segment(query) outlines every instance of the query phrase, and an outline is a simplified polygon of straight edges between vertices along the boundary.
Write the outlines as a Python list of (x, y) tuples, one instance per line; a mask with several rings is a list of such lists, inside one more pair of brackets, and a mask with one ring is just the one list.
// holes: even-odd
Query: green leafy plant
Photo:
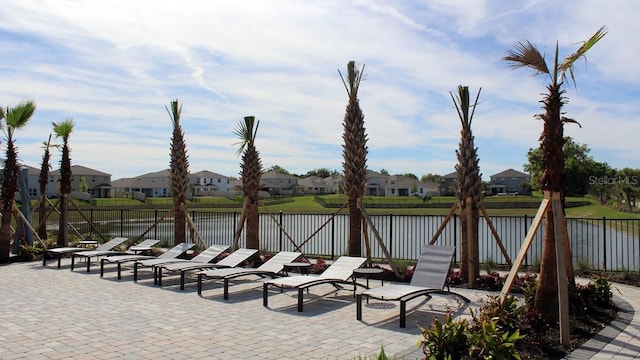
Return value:
[(493, 319), (483, 320), (480, 324), (480, 331), (471, 337), (471, 348), (469, 353), (473, 359), (492, 359), (499, 360), (520, 359), (520, 356), (516, 349), (516, 343), (525, 337), (520, 334), (519, 330), (509, 331), (503, 331), (498, 325), (498, 319)]
[(453, 322), (451, 314), (446, 312), (443, 324), (440, 320), (436, 318), (429, 329), (420, 327), (422, 338), (418, 343), (427, 359), (433, 360), (450, 359), (461, 359), (469, 350), (469, 337), (467, 321), (464, 319)]
[(499, 328), (506, 332), (511, 332), (519, 329), (523, 312), (525, 308), (519, 305), (518, 299), (513, 296), (508, 296), (502, 301), (498, 296), (488, 296), (487, 300), (479, 309), (477, 315), (472, 312), (472, 316), (474, 320), (474, 326), (477, 331), (480, 332), (480, 327), (490, 321), (494, 321)]

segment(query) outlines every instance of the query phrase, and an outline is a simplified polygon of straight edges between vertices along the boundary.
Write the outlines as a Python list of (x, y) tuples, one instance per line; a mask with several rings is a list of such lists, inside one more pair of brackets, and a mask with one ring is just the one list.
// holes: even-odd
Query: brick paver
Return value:
[[(260, 281), (237, 281), (230, 287), (230, 300), (223, 300), (221, 287), (212, 283), (205, 284), (203, 298), (197, 295), (194, 282), (190, 282), (184, 291), (179, 291), (179, 277), (167, 277), (163, 288), (154, 287), (150, 273), (142, 273), (139, 283), (133, 283), (131, 271), (124, 271), (120, 282), (111, 270), (101, 279), (97, 273), (72, 272), (63, 259), (63, 267), (59, 270), (53, 265), (44, 267), (38, 262), (13, 264), (0, 266), (0, 359), (243, 359), (248, 358), (275, 359), (351, 359), (376, 353), (382, 345), (388, 354), (408, 354), (408, 359), (421, 357), (421, 352), (414, 347), (420, 336), (416, 323), (428, 326), (434, 318), (450, 310), (464, 316), (468, 314), (468, 307), (477, 307), (487, 294), (481, 291), (462, 289), (458, 291), (473, 301), (468, 306), (459, 304), (454, 297), (437, 296), (427, 302), (412, 301), (406, 329), (398, 328), (398, 304), (372, 301), (363, 307), (363, 322), (355, 320), (355, 302), (350, 291), (335, 292), (331, 285), (316, 286), (307, 294), (303, 314), (296, 311), (296, 291), (271, 292), (268, 309), (262, 306), (262, 289)], [(597, 359), (634, 358), (640, 354), (638, 342), (640, 320), (634, 313), (630, 324), (619, 333), (614, 341), (605, 342), (597, 354)], [(640, 304), (640, 292), (637, 288), (620, 286), (620, 291), (633, 308)]]

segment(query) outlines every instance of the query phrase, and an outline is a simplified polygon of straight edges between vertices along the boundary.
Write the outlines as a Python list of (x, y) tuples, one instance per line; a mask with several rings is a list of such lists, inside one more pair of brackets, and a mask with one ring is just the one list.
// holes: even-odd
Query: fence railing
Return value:
[[(570, 241), (574, 266), (596, 270), (623, 271), (640, 271), (640, 219), (601, 219), (568, 218), (567, 230)], [(346, 254), (348, 238), (348, 215), (275, 213), (277, 214), (260, 214), (260, 244), (262, 250), (274, 252), (299, 248), (304, 254), (335, 257)], [(160, 221), (168, 210), (130, 209), (92, 209), (83, 211), (83, 216), (73, 209), (69, 214), (72, 230), (85, 236), (97, 236), (96, 231), (108, 238), (113, 236), (155, 238), (172, 244), (174, 235), (172, 215)], [(394, 259), (417, 259), (422, 246), (430, 240), (445, 219), (445, 216), (389, 215), (370, 215), (371, 221)], [(233, 237), (240, 214), (236, 212), (212, 212), (189, 211), (198, 232), (203, 235), (207, 246), (216, 243), (229, 244)], [(492, 216), (491, 220), (508, 255), (512, 260), (516, 257), (533, 219), (528, 216)], [(506, 264), (507, 262), (486, 222), (481, 217), (479, 233), (480, 263)], [(460, 242), (459, 217), (453, 216), (438, 239), (436, 243), (458, 246)], [(536, 232), (524, 263), (529, 266), (539, 264), (545, 228), (544, 221)], [(378, 258), (385, 257), (371, 227), (367, 227), (372, 256)], [(48, 223), (48, 228), (54, 231), (59, 227), (53, 216)], [(239, 240), (242, 247), (245, 243), (244, 231)], [(85, 217), (89, 219), (95, 230), (85, 221)], [(459, 261), (459, 253), (454, 260)]]

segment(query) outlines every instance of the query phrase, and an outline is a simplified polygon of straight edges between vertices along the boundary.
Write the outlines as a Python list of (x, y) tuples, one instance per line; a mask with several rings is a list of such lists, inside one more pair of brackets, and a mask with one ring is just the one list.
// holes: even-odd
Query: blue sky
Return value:
[[(638, 64), (640, 24), (636, 20), (640, 5), (636, 0), (586, 1), (480, 1), (452, 0), (408, 1), (329, 0), (323, 1), (140, 1), (4, 0), (0, 18), (0, 106), (12, 106), (27, 98), (35, 101), (38, 109), (29, 124), (15, 134), (21, 161), (38, 168), (43, 154), (42, 144), (52, 131), (51, 123), (71, 117), (77, 125), (70, 138), (72, 163), (111, 173), (113, 180), (168, 168), (171, 122), (165, 107), (175, 98), (183, 104), (182, 120), (192, 172), (207, 170), (238, 177), (240, 160), (233, 129), (244, 116), (253, 115), (261, 121), (256, 143), (265, 167), (277, 165), (299, 175), (316, 168), (342, 169), (342, 124), (347, 96), (337, 70), (344, 72), (350, 59), (366, 66), (359, 97), (369, 141), (368, 169), (393, 173), (446, 174), (453, 171), (461, 126), (449, 94), (462, 84), (470, 87), (473, 95), (483, 87), (472, 127), (484, 178), (511, 167), (522, 172), (528, 148), (536, 148), (543, 123), (535, 119), (548, 79), (525, 69), (512, 71), (501, 59), (516, 41), (529, 40), (546, 53), (550, 63), (558, 40), (561, 57), (571, 54), (603, 24), (610, 32), (575, 67), (577, 87), (567, 86), (566, 116), (579, 120), (583, 128), (567, 124), (564, 132), (579, 143), (588, 145), (594, 158), (615, 168), (640, 168), (640, 154), (637, 143), (640, 132), (640, 68)], [(53, 154), (52, 167), (57, 170), (60, 154)]]

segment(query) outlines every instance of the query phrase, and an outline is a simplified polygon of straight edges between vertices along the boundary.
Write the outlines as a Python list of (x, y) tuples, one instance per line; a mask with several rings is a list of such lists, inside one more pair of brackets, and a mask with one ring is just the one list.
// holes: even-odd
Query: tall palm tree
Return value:
[[(575, 86), (573, 66), (578, 59), (585, 57), (587, 51), (606, 35), (607, 30), (604, 26), (599, 29), (574, 53), (559, 62), (558, 45), (556, 44), (554, 61), (550, 68), (547, 64), (544, 55), (529, 41), (515, 43), (514, 49), (509, 51), (503, 59), (511, 64), (512, 68), (531, 68), (538, 74), (543, 74), (549, 77), (550, 82), (547, 86), (547, 92), (542, 101), (544, 113), (535, 116), (543, 121), (543, 130), (539, 139), (542, 152), (543, 173), (540, 178), (540, 189), (548, 194), (553, 193), (563, 194), (565, 184), (565, 174), (563, 149), (564, 141), (563, 129), (565, 123), (578, 123), (573, 119), (565, 117), (562, 108), (567, 102), (563, 86), (568, 76)], [(557, 321), (559, 317), (557, 295), (558, 291), (556, 254), (555, 249), (556, 240), (554, 230), (554, 219), (551, 205), (545, 215), (545, 228), (539, 280), (534, 302), (534, 307), (547, 319), (551, 321)], [(576, 281), (572, 272), (569, 277), (570, 282)]]
[(40, 192), (39, 207), (38, 214), (39, 212), (39, 225), (37, 231), (40, 238), (44, 240), (47, 236), (46, 224), (44, 221), (46, 214), (46, 187), (48, 183), (51, 169), (50, 162), (50, 151), (52, 134), (50, 134), (48, 140), (43, 144), (44, 150), (39, 177), (39, 188)]
[(260, 244), (259, 237), (259, 202), (260, 180), (264, 172), (259, 153), (255, 146), (255, 141), (259, 125), (254, 116), (245, 116), (244, 121), (240, 121), (234, 130), (234, 134), (238, 136), (240, 140), (237, 144), (239, 144), (238, 155), (242, 154), (241, 170), (240, 174), (245, 200), (246, 230), (246, 248), (259, 249)]
[[(472, 121), (481, 91), (480, 89), (473, 104), (470, 103), (468, 86), (459, 86), (457, 97), (450, 93), (455, 106), (462, 126), (460, 143), (456, 153), (458, 162), (455, 167), (458, 183), (457, 196), (461, 218), (461, 259), (460, 270), (462, 278), (471, 286), (475, 284), (475, 279), (479, 277), (478, 226), (479, 218), (479, 208), (482, 195), (482, 186), (477, 149), (474, 144), (474, 138), (471, 128)], [(467, 211), (471, 211), (470, 220), (466, 215)], [(467, 204), (467, 199), (472, 200)], [(474, 266), (469, 266), (471, 261)]]
[(343, 151), (344, 190), (348, 197), (349, 222), (348, 256), (361, 256), (362, 248), (361, 234), (362, 230), (362, 212), (358, 205), (358, 199), (362, 198), (366, 184), (367, 167), (366, 163), (368, 151), (366, 144), (367, 140), (364, 124), (364, 115), (359, 105), (358, 92), (364, 71), (364, 65), (358, 70), (354, 61), (349, 61), (347, 68), (347, 79), (339, 72), (348, 95), (348, 102), (343, 122), (343, 138), (344, 142)]
[(72, 188), (71, 178), (72, 176), (69, 140), (70, 135), (73, 131), (74, 125), (73, 119), (69, 118), (59, 123), (53, 123), (53, 128), (56, 138), (62, 138), (62, 157), (60, 161), (60, 203), (59, 230), (57, 240), (57, 245), (62, 246), (68, 246), (69, 240), (68, 212), (69, 208), (69, 201)]
[(180, 119), (182, 108), (177, 99), (171, 102), (171, 109), (167, 108), (173, 125), (173, 129), (170, 158), (170, 174), (171, 190), (173, 201), (174, 225), (174, 233), (175, 243), (182, 243), (186, 241), (186, 219), (185, 208), (187, 192), (189, 187), (189, 165), (184, 134), (180, 124)]
[(6, 123), (5, 129), (6, 141), (6, 153), (5, 166), (3, 171), (2, 192), (2, 220), (0, 228), (0, 263), (4, 263), (8, 262), (10, 257), (11, 229), (15, 197), (15, 194), (18, 189), (18, 181), (20, 170), (17, 160), (17, 149), (15, 145), (14, 133), (16, 129), (20, 129), (26, 125), (32, 116), (35, 110), (35, 104), (31, 101), (23, 102), (12, 108), (0, 109), (0, 119), (4, 118)]

